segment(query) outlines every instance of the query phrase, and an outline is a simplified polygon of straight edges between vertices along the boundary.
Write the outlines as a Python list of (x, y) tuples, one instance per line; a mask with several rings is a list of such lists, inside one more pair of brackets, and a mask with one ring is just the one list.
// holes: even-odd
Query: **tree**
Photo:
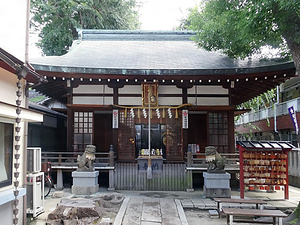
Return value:
[[(236, 109), (251, 109), (252, 112), (257, 112), (260, 110), (266, 109), (269, 107), (274, 107), (277, 102), (277, 95), (276, 90), (275, 88), (263, 93), (258, 96), (247, 101), (241, 104), (236, 106)], [(250, 133), (249, 134), (245, 133), (240, 133), (236, 132), (237, 135), (241, 135), (247, 138), (251, 138), (253, 133), (253, 131), (259, 131), (260, 127), (257, 126), (249, 122), (249, 123), (242, 124), (243, 127), (248, 128)], [(236, 117), (235, 115), (235, 121), (239, 120), (241, 117), (241, 115), (237, 115)], [(268, 126), (270, 126), (270, 122), (268, 118), (265, 120), (267, 120)]]
[(32, 22), (32, 26), (38, 29), (41, 29), (39, 35), (41, 39), (38, 44), (46, 55), (61, 55), (66, 53), (71, 45), (73, 40), (77, 38), (76, 28), (91, 29), (136, 29), (140, 26), (137, 9), (136, 0), (31, 0), (31, 11), (33, 15)]
[(196, 35), (195, 40), (199, 46), (207, 50), (221, 50), (230, 57), (237, 58), (244, 58), (259, 52), (262, 47), (268, 45), (276, 48), (280, 47), (287, 46), (293, 58), (297, 72), (299, 73), (300, 69), (300, 5), (298, 0), (207, 0), (203, 0), (203, 4), (191, 10), (186, 23), (189, 24), (188, 28), (196, 31)]

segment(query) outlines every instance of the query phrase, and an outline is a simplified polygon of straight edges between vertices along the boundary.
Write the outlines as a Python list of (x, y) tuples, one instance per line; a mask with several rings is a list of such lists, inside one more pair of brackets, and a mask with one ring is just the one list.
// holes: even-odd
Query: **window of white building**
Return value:
[(11, 185), (12, 181), (12, 165), (13, 145), (13, 124), (9, 123), (1, 122), (0, 120), (0, 187), (5, 187), (3, 186)]

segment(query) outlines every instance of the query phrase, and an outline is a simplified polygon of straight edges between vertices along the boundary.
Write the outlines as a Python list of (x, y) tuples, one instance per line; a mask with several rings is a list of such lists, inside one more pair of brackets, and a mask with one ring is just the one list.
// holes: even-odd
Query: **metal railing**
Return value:
[(270, 107), (269, 107), (266, 109), (260, 110), (256, 112), (252, 112), (246, 113), (239, 118), (236, 122), (236, 125), (240, 125), (242, 124), (249, 123), (274, 117), (275, 113), (274, 115), (275, 107), (276, 107), (276, 115), (278, 116), (285, 115), (289, 114), (288, 109), (291, 106), (293, 106), (295, 111), (297, 112), (300, 111), (300, 97), (295, 99), (294, 99), (281, 103), (277, 104), (277, 106)]

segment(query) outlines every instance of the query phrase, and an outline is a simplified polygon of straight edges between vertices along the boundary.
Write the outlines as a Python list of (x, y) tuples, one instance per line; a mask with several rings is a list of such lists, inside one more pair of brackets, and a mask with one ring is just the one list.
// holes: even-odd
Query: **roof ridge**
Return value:
[(117, 40), (119, 41), (126, 40), (126, 41), (131, 40), (138, 41), (136, 40), (149, 41), (178, 41), (180, 40), (185, 41), (189, 41), (191, 36), (195, 35), (195, 31), (185, 30), (107, 30), (87, 29), (77, 29), (79, 39), (82, 40)]

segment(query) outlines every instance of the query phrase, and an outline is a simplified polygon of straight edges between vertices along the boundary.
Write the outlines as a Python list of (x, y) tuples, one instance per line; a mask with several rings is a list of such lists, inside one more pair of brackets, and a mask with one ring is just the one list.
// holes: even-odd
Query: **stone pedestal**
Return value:
[(73, 181), (72, 190), (72, 194), (83, 195), (88, 195), (93, 194), (99, 191), (99, 186), (98, 181), (99, 171), (89, 172), (81, 172), (76, 171), (72, 172)]
[(229, 173), (220, 174), (216, 173), (210, 173), (204, 172), (203, 174), (204, 180), (204, 184), (203, 189), (204, 195), (208, 198), (222, 197), (226, 198), (230, 198), (231, 196), (230, 180), (231, 176)]

